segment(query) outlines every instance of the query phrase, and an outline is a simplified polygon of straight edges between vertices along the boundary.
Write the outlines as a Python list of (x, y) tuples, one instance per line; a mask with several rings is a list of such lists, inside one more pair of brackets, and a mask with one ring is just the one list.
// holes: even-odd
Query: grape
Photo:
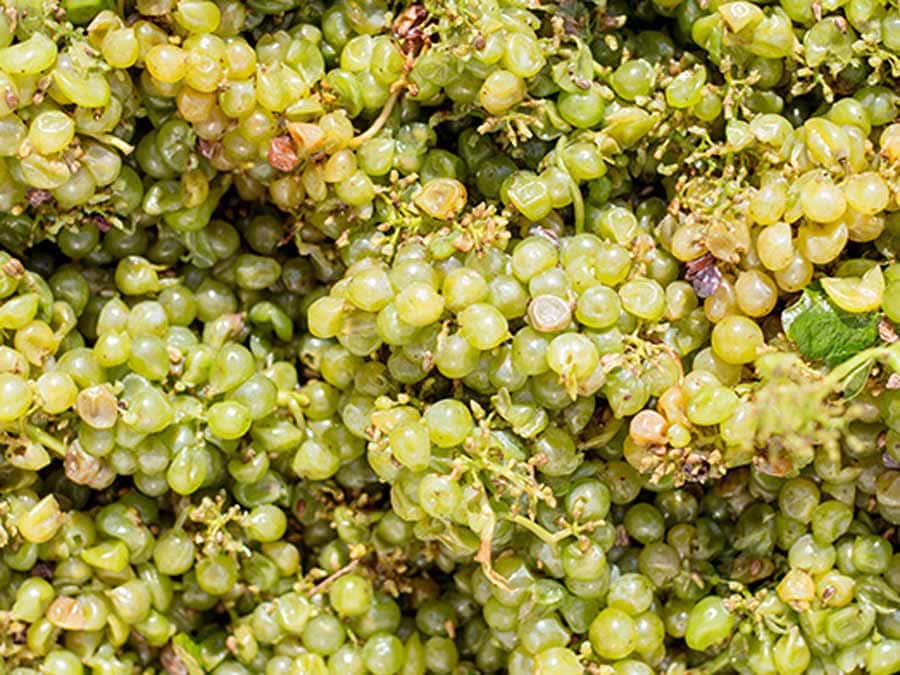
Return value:
[(70, 0), (51, 7), (24, 0), (0, 15), (0, 584), (0, 614), (11, 621), (2, 650), (10, 672), (404, 673), (759, 672), (897, 672), (900, 486), (897, 220), (897, 9), (872, 0), (828, 4), (657, 0), (633, 7), (570, 2), (540, 12), (528, 3), (251, 0), (140, 0), (124, 9), (96, 0)]
[(526, 93), (525, 84), (521, 77), (507, 70), (496, 69), (486, 78), (479, 91), (479, 101), (486, 111), (492, 114), (499, 115), (505, 112), (523, 100)]
[(764, 341), (763, 333), (754, 322), (744, 317), (736, 316), (727, 316), (713, 328), (712, 343), (713, 349), (717, 356), (728, 363), (737, 364), (745, 363), (754, 359)]
[(636, 627), (633, 620), (623, 611), (612, 608), (608, 608), (601, 611), (590, 625), (591, 645), (601, 658), (617, 660), (625, 658), (633, 651)]
[(707, 596), (691, 609), (688, 619), (685, 639), (689, 647), (702, 650), (727, 638), (734, 625), (734, 618), (725, 606), (723, 600), (715, 596)]

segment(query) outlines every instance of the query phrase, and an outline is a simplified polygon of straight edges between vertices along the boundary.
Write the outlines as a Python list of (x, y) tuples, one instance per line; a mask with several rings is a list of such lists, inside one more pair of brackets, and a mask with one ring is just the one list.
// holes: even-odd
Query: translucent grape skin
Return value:
[[(651, 2), (632, 7), (573, 2), (550, 6), (490, 0), (433, 3), (269, 0), (140, 0), (124, 9), (99, 0), (21, 1), (0, 15), (0, 613), (8, 625), (2, 649), (9, 673), (209, 672), (215, 675), (494, 673), (530, 674), (696, 672), (900, 672), (900, 559), (895, 540), (900, 517), (900, 354), (894, 340), (900, 313), (897, 93), (892, 70), (900, 44), (900, 14), (890, 2)], [(812, 329), (789, 328), (798, 311), (815, 314)]]

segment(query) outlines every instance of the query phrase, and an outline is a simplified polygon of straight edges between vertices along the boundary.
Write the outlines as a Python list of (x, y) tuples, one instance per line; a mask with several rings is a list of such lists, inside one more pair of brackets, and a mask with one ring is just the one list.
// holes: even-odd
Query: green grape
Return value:
[(645, 96), (649, 93), (653, 80), (653, 70), (651, 65), (643, 59), (625, 62), (614, 71), (610, 79), (610, 83), (618, 95), (631, 102), (640, 96)]
[(361, 615), (367, 611), (373, 597), (371, 583), (366, 579), (354, 574), (350, 574), (338, 579), (329, 590), (329, 598), (332, 605), (339, 614), (349, 616)]
[(692, 608), (688, 617), (685, 639), (691, 649), (703, 650), (724, 640), (729, 636), (735, 625), (735, 618), (728, 610), (721, 598), (709, 595)]
[(610, 288), (601, 284), (589, 288), (578, 297), (575, 313), (576, 319), (582, 324), (588, 327), (601, 329), (610, 327), (618, 321), (621, 313), (621, 304), (618, 295)]
[(475, 303), (462, 310), (457, 316), (461, 335), (474, 347), (482, 351), (486, 351), (496, 347), (507, 339), (509, 335), (507, 320), (494, 306), (486, 303)]
[(712, 334), (712, 346), (716, 355), (727, 363), (736, 364), (746, 363), (755, 359), (759, 349), (765, 341), (761, 330), (755, 322), (744, 317), (736, 316), (730, 316), (725, 318), (714, 327)]
[(415, 282), (403, 288), (397, 295), (395, 301), (398, 318), (410, 325), (420, 327), (435, 323), (443, 313), (445, 301), (430, 285), (423, 282)]
[(521, 77), (507, 70), (498, 69), (491, 72), (482, 85), (479, 91), (479, 102), (490, 114), (501, 115), (518, 104), (524, 99), (526, 92), (525, 84)]
[(898, 669), (900, 559), (891, 546), (900, 515), (900, 398), (897, 394), (897, 175), (900, 141), (892, 57), (899, 43), (897, 8), (874, 0), (718, 3), (664, 0), (627, 7), (570, 1), (547, 13), (521, 2), (438, 3), (140, 0), (126, 10), (104, 0), (69, 0), (58, 7), (24, 0), (0, 17), (0, 389), (0, 464), (0, 603), (11, 619), (9, 672), (208, 672), (220, 675), (317, 673), (651, 673), (659, 670), (895, 673)]
[(603, 658), (617, 660), (627, 657), (634, 649), (636, 637), (636, 626), (631, 617), (623, 611), (612, 608), (608, 608), (601, 611), (592, 622), (590, 628), (590, 637), (591, 645), (596, 653)]
[(573, 92), (565, 91), (561, 92), (557, 99), (557, 106), (560, 114), (567, 123), (579, 128), (592, 128), (596, 126), (602, 121), (606, 103), (601, 91), (596, 87), (590, 87), (586, 91), (578, 90)]

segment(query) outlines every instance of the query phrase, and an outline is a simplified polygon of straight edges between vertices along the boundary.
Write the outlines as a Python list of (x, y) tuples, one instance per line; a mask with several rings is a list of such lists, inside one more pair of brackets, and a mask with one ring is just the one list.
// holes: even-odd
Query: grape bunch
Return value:
[(896, 0), (641, 0), (123, 0), (4, 0), (0, 28), (0, 675), (451, 675), (892, 674), (900, 671), (900, 13)]

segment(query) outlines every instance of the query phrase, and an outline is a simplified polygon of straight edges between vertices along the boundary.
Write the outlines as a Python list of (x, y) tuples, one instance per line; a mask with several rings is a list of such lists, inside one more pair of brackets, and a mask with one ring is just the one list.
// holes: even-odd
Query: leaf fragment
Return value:
[(795, 342), (801, 354), (811, 360), (821, 360), (829, 367), (833, 367), (865, 349), (879, 343), (880, 314), (876, 312), (854, 313), (848, 312), (834, 304), (817, 284), (807, 287), (798, 301), (783, 311), (781, 318), (786, 335)]

